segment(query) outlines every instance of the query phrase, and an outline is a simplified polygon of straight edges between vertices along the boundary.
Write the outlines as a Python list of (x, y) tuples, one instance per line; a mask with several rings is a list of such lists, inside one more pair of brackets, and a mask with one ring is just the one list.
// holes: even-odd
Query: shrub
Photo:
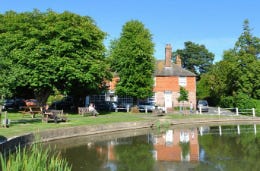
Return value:
[(140, 109), (136, 106), (132, 107), (131, 108), (131, 112), (134, 113), (140, 113), (139, 110)]
[(222, 96), (220, 100), (220, 107), (227, 108), (234, 108), (235, 107), (234, 104), (234, 97), (230, 96), (224, 97), (226, 96)]
[(256, 104), (254, 100), (247, 95), (242, 93), (240, 93), (234, 97), (234, 102), (237, 108), (242, 109), (251, 109), (256, 107)]

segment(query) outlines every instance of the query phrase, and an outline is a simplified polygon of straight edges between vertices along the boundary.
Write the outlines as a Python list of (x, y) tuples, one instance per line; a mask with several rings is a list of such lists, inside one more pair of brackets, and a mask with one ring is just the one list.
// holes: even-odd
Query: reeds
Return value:
[(59, 153), (55, 153), (53, 154), (50, 150), (50, 148), (44, 149), (42, 145), (40, 144), (33, 144), (32, 146), (28, 147), (22, 148), (19, 146), (17, 147), (15, 152), (14, 153), (10, 153), (7, 157), (2, 154), (0, 154), (1, 166), (2, 171), (55, 171), (70, 171), (71, 169), (71, 165), (70, 167), (66, 160), (62, 159)]

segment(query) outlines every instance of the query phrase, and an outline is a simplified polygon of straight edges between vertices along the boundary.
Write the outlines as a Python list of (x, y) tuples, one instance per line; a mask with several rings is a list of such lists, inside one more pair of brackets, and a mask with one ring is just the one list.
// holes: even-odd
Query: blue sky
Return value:
[(49, 9), (58, 12), (69, 11), (84, 16), (89, 16), (93, 18), (100, 29), (109, 34), (104, 44), (107, 46), (112, 39), (119, 38), (123, 25), (128, 21), (135, 19), (141, 21), (153, 36), (153, 41), (155, 44), (155, 52), (154, 56), (158, 59), (164, 59), (165, 45), (169, 43), (173, 46), (173, 51), (184, 48), (184, 42), (189, 41), (199, 44), (205, 45), (208, 50), (215, 54), (215, 61), (222, 60), (223, 51), (234, 47), (234, 44), (243, 31), (242, 27), (244, 19), (248, 19), (254, 36), (260, 37), (260, 15), (258, 11), (260, 6), (260, 1), (256, 0), (167, 0), (72, 0), (1, 0), (0, 13), (12, 10), (18, 12), (31, 11), (38, 8), (42, 13)]

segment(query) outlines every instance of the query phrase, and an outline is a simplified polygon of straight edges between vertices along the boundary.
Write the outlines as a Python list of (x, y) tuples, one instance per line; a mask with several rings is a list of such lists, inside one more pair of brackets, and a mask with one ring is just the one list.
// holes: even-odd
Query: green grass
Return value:
[[(133, 113), (119, 112), (101, 113), (98, 117), (86, 116), (84, 117), (80, 115), (74, 113), (67, 114), (68, 120), (67, 122), (61, 122), (57, 124), (53, 123), (46, 123), (41, 121), (41, 115), (36, 115), (35, 119), (28, 115), (24, 115), (18, 112), (11, 111), (7, 113), (7, 118), (11, 120), (11, 125), (7, 128), (0, 127), (0, 138), (8, 138), (21, 135), (28, 133), (36, 133), (43, 130), (59, 128), (66, 127), (70, 127), (86, 125), (93, 125), (104, 124), (124, 122), (144, 121), (151, 120), (156, 120), (161, 117), (154, 116), (150, 113), (147, 114), (143, 113)], [(219, 118), (226, 118), (224, 117), (231, 118), (228, 116), (223, 116), (206, 114), (198, 115), (194, 114), (190, 115), (176, 114), (166, 114), (165, 118), (176, 120), (183, 119), (188, 119)], [(2, 113), (2, 119), (4, 119), (4, 115)]]
[[(32, 119), (30, 115), (24, 115), (18, 112), (8, 112), (7, 117), (7, 118), (11, 120), (11, 124), (9, 128), (5, 128), (1, 127), (0, 130), (0, 136), (3, 136), (7, 138), (24, 134), (26, 133), (42, 131), (43, 130), (56, 128), (69, 127), (84, 125), (89, 125), (104, 124), (120, 122), (129, 122), (145, 120), (143, 116), (148, 115), (146, 114), (134, 114), (122, 112), (114, 113), (116, 112), (109, 113), (105, 113), (101, 114), (97, 117), (88, 116), (84, 117), (80, 115), (76, 114), (67, 114), (68, 120), (67, 122), (61, 122), (57, 124), (50, 122), (51, 123), (46, 123), (41, 121), (41, 115), (36, 115), (35, 119), (34, 117)], [(4, 114), (2, 114), (2, 119), (4, 119)]]

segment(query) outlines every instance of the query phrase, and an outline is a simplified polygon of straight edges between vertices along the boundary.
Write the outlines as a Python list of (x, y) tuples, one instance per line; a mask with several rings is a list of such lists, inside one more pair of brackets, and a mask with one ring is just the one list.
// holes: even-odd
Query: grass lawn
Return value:
[[(7, 113), (7, 118), (11, 120), (11, 124), (8, 128), (0, 127), (0, 136), (3, 136), (7, 138), (24, 134), (32, 132), (36, 132), (48, 129), (52, 129), (66, 127), (70, 127), (84, 125), (109, 124), (108, 123), (130, 122), (137, 121), (151, 120), (155, 120), (161, 117), (154, 116), (150, 113), (146, 114), (147, 113), (133, 113), (119, 112), (101, 113), (98, 117), (88, 116), (84, 117), (80, 115), (71, 113), (67, 114), (68, 120), (67, 122), (61, 122), (57, 124), (55, 123), (46, 123), (41, 121), (41, 115), (36, 115), (35, 119), (28, 115), (24, 115), (18, 112), (11, 111)], [(207, 114), (199, 115), (192, 115), (172, 114), (166, 114), (165, 118), (174, 119), (190, 119), (194, 118), (198, 119), (209, 118), (219, 118), (219, 115), (211, 115)], [(4, 114), (2, 114), (2, 119), (4, 119)], [(221, 116), (222, 119), (225, 116)]]

